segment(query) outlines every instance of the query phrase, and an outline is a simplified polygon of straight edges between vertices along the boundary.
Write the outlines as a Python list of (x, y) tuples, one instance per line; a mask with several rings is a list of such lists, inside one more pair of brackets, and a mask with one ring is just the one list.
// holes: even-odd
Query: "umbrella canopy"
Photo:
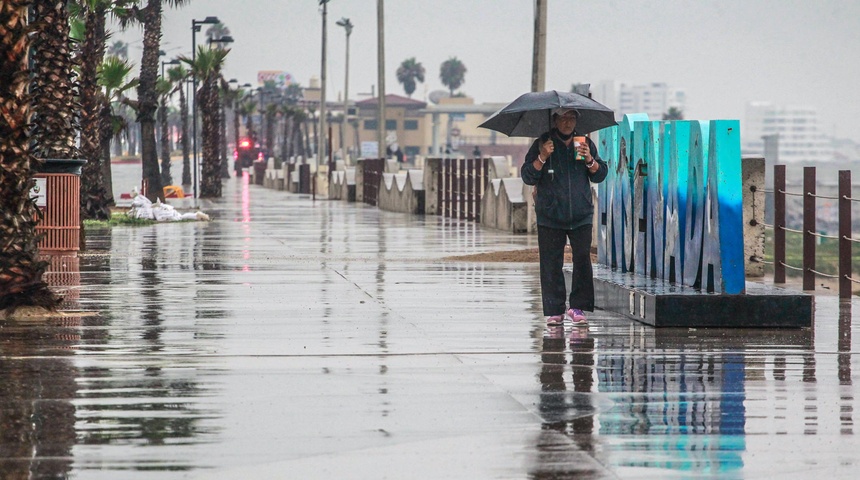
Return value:
[(583, 95), (570, 92), (561, 92), (553, 90), (545, 92), (532, 92), (524, 94), (494, 114), (479, 126), (500, 132), (510, 136), (537, 137), (550, 130), (551, 126), (551, 111), (556, 108), (575, 108), (579, 113), (576, 125), (576, 133), (585, 134), (604, 128), (616, 125), (613, 110)]

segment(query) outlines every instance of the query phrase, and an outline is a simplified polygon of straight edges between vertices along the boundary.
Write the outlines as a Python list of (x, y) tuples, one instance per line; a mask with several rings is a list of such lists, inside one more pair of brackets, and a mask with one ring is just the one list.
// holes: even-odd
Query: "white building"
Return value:
[(668, 112), (670, 108), (676, 108), (684, 112), (686, 103), (686, 95), (683, 90), (670, 87), (665, 83), (658, 82), (638, 85), (613, 81), (603, 81), (591, 87), (593, 98), (614, 110), (616, 114), (616, 119), (620, 120), (625, 114), (636, 113), (646, 113), (651, 120), (661, 120), (664, 114)]
[(752, 102), (747, 105), (745, 120), (741, 125), (742, 153), (746, 155), (765, 155), (764, 136), (776, 135), (778, 148), (777, 158), (768, 158), (769, 163), (828, 162), (834, 160), (833, 140), (820, 129), (817, 109), (806, 106), (781, 106), (766, 102)]

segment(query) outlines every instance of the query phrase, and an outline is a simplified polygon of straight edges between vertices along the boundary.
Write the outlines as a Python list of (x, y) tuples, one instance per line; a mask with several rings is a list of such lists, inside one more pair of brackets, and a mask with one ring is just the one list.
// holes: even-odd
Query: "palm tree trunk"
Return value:
[(113, 113), (111, 107), (107, 102), (103, 102), (100, 119), (100, 143), (103, 154), (101, 161), (102, 175), (104, 182), (107, 205), (110, 206), (115, 205), (115, 201), (112, 189), (112, 180), (111, 165), (110, 148), (112, 140), (115, 137), (113, 129)]
[[(238, 101), (234, 98), (232, 103), (233, 111), (233, 118), (234, 140), (234, 148), (238, 151), (239, 138), (240, 132), (240, 115)], [(237, 176), (241, 176), (241, 172), (237, 169)]]
[(217, 156), (218, 152), (218, 96), (211, 78), (206, 78), (203, 82), (197, 96), (201, 101), (200, 105), (202, 125), (201, 135), (202, 139), (202, 160), (200, 198), (216, 198), (221, 196), (220, 162)]
[(189, 118), (188, 105), (186, 99), (184, 85), (179, 88), (180, 98), (181, 135), (181, 145), (183, 157), (182, 182), (182, 185), (187, 186), (191, 185), (192, 181), (190, 159), (190, 150), (188, 134), (188, 122)]
[(0, 235), (3, 253), (0, 257), (0, 309), (14, 309), (21, 306), (37, 306), (54, 309), (60, 302), (42, 279), (47, 263), (39, 260), (36, 227), (40, 212), (31, 196), (31, 188), (35, 185), (33, 167), (38, 165), (39, 160), (31, 154), (29, 137), (30, 105), (31, 99), (27, 93), (28, 79), (28, 53), (30, 45), (27, 11), (30, 2), (26, 0), (4, 0), (0, 5), (0, 58), (4, 59), (0, 67), (0, 96), (3, 100), (3, 118), (0, 122), (0, 182), (0, 211), (5, 212), (0, 218)]
[(166, 96), (162, 96), (159, 111), (161, 154), (162, 158), (161, 165), (161, 180), (163, 185), (172, 185), (170, 154), (169, 136), (166, 100)]
[(35, 155), (40, 158), (76, 159), (80, 157), (76, 145), (78, 125), (77, 110), (75, 99), (77, 92), (74, 69), (74, 64), (69, 41), (69, 20), (67, 10), (68, 0), (34, 0), (33, 7), (37, 26), (33, 43), (32, 69), (34, 73), (30, 87), (33, 95), (32, 141)]
[(159, 49), (161, 35), (162, 5), (162, 0), (149, 0), (147, 6), (143, 11), (144, 34), (143, 39), (143, 52), (139, 79), (138, 96), (139, 104), (138, 119), (140, 124), (141, 144), (142, 175), (146, 190), (146, 197), (152, 201), (164, 198), (159, 168), (155, 136), (155, 116), (157, 108), (157, 97), (156, 82), (158, 73)]
[(80, 211), (81, 219), (92, 219), (105, 220), (110, 217), (108, 191), (105, 184), (104, 173), (101, 163), (101, 114), (104, 100), (98, 81), (98, 67), (104, 58), (106, 33), (105, 26), (106, 13), (103, 4), (97, 4), (95, 9), (87, 10), (85, 16), (86, 30), (85, 37), (80, 49), (81, 73), (79, 78), (80, 86), (81, 119), (80, 148), (82, 157), (88, 161), (82, 168), (80, 197)]
[(229, 165), (227, 153), (227, 133), (225, 104), (226, 100), (225, 98), (220, 98), (219, 105), (219, 139), (220, 141), (219, 148), (221, 171), (220, 169), (221, 178), (230, 178), (229, 169)]

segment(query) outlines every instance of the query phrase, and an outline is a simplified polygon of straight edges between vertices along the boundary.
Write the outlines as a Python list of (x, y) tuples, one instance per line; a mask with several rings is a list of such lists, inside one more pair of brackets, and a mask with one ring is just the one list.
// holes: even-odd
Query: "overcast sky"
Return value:
[[(860, 141), (860, 130), (849, 126), (860, 114), (860, 60), (860, 0), (685, 0), (549, 0), (547, 88), (569, 90), (572, 84), (616, 80), (637, 83), (662, 82), (687, 91), (686, 119), (742, 119), (748, 101), (769, 101), (783, 105), (803, 105), (818, 108), (821, 123), (827, 133)], [(385, 33), (386, 93), (405, 94), (394, 73), (401, 62), (412, 56), (426, 68), (426, 83), (419, 84), (413, 98), (424, 100), (429, 92), (444, 88), (439, 79), (439, 64), (451, 57), (458, 57), (468, 69), (461, 91), (481, 102), (508, 102), (530, 89), (533, 16), (533, 0), (385, 0)], [(258, 70), (284, 70), (306, 87), (312, 76), (320, 77), (322, 15), (317, 0), (194, 0), (181, 9), (164, 9), (163, 48), (171, 56), (191, 53), (191, 21), (215, 14), (230, 30), (234, 38), (224, 76), (255, 84)], [(336, 101), (344, 86), (345, 31), (334, 22), (345, 16), (355, 25), (350, 42), (350, 98), (357, 100), (366, 99), (377, 76), (377, 0), (329, 0), (327, 98)], [(139, 65), (141, 30), (134, 29), (115, 36), (131, 43), (130, 56)], [(203, 29), (197, 42), (205, 41)]]

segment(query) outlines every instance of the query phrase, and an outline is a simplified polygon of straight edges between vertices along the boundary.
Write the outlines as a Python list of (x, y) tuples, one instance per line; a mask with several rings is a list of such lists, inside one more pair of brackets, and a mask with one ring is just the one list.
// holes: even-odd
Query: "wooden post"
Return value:
[(852, 269), (851, 260), (852, 256), (851, 227), (852, 222), (851, 205), (851, 170), (839, 170), (838, 197), (838, 233), (839, 239), (838, 244), (839, 266), (839, 297), (845, 299), (851, 298), (851, 281)]
[(803, 184), (803, 290), (815, 290), (815, 274), (813, 271), (815, 268), (816, 237), (814, 235), (816, 232), (816, 199), (815, 195), (816, 191), (816, 172), (815, 167), (804, 167)]
[(786, 210), (785, 199), (786, 177), (786, 169), (785, 165), (774, 165), (774, 188), (773, 186), (774, 197), (774, 283), (785, 283), (785, 234)]

